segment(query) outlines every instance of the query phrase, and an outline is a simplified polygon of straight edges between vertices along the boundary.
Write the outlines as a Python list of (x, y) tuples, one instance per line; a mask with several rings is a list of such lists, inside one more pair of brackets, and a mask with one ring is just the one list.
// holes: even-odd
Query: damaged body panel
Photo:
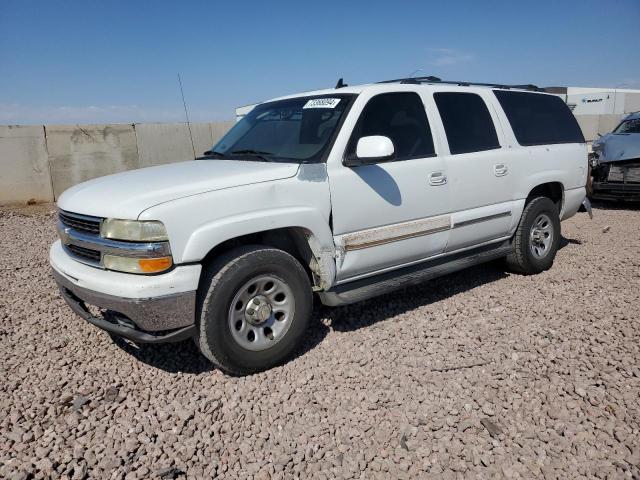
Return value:
[[(288, 232), (300, 243), (304, 243), (313, 256), (307, 263), (318, 278), (318, 286), (327, 287), (333, 283), (335, 275), (335, 249), (329, 223), (331, 209), (328, 182), (325, 164), (301, 164), (293, 177), (189, 196), (169, 203), (157, 205), (142, 212), (138, 218), (144, 220), (154, 218), (170, 225), (177, 224), (182, 226), (174, 232), (169, 231), (173, 251), (182, 263), (200, 262), (215, 247), (231, 240), (271, 231)], [(226, 213), (222, 213), (225, 209), (213, 209), (211, 205), (227, 206)], [(183, 215), (185, 211), (191, 212), (188, 216)]]
[(592, 198), (607, 200), (623, 200), (640, 201), (640, 111), (625, 118), (613, 132), (605, 135), (593, 143), (593, 154), (591, 160), (592, 190), (591, 194)]

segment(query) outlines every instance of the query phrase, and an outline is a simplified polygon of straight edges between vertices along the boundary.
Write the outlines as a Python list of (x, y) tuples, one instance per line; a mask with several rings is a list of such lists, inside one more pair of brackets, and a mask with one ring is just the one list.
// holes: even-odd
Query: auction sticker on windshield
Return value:
[(303, 109), (312, 108), (335, 108), (341, 100), (338, 98), (318, 98), (316, 99), (312, 99), (307, 101), (307, 102), (303, 107)]

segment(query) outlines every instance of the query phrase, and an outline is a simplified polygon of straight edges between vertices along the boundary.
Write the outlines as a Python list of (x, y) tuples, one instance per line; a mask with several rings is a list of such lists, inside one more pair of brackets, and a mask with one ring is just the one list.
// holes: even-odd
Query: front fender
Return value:
[(300, 228), (304, 230), (307, 242), (318, 263), (323, 281), (331, 284), (335, 274), (334, 247), (332, 234), (328, 224), (319, 212), (309, 207), (287, 207), (278, 209), (261, 210), (222, 218), (201, 226), (188, 238), (182, 257), (182, 263), (196, 262), (202, 260), (212, 248), (228, 240), (255, 233), (282, 228)]
[(140, 219), (162, 221), (167, 228), (174, 262), (180, 264), (200, 262), (211, 250), (225, 241), (251, 234), (282, 228), (297, 228), (301, 230), (315, 258), (323, 285), (331, 285), (335, 276), (335, 263), (333, 237), (329, 226), (330, 206), (328, 187), (326, 182), (299, 181), (295, 179), (268, 182), (192, 196), (152, 207), (141, 214)]

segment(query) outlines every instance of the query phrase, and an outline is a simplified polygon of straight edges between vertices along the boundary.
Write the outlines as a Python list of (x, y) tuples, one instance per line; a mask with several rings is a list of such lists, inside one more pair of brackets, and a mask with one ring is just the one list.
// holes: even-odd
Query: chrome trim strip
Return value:
[(428, 235), (496, 219), (511, 216), (511, 210), (499, 213), (467, 220), (451, 225), (451, 215), (446, 215), (416, 220), (358, 231), (342, 235), (343, 243), (343, 247), (345, 252), (373, 247), (417, 237)]
[(454, 224), (452, 228), (454, 229), (463, 227), (483, 222), (491, 220), (510, 216), (512, 215), (511, 211), (507, 211), (499, 213), (472, 219), (460, 222)]
[(171, 255), (170, 247), (168, 242), (146, 242), (142, 243), (121, 241), (106, 239), (96, 235), (87, 234), (66, 226), (60, 220), (57, 225), (58, 233), (62, 241), (63, 245), (75, 245), (81, 247), (98, 251), (104, 254), (109, 254), (128, 257), (141, 258), (147, 258), (167, 256)]
[(368, 248), (394, 242), (450, 230), (451, 226), (451, 219), (450, 215), (442, 216), (416, 220), (353, 232), (342, 236), (343, 245), (344, 251), (350, 251)]

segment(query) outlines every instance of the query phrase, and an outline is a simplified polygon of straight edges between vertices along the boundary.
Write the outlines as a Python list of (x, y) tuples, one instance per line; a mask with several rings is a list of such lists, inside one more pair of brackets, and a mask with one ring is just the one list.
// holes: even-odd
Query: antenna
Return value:
[(184, 95), (182, 83), (180, 74), (178, 72), (178, 77), (182, 100), (185, 112), (185, 115), (189, 133), (194, 159), (195, 161), (196, 157), (195, 148), (192, 133), (190, 126), (190, 122), (189, 120), (187, 108)]
[(340, 78), (337, 83), (335, 87), (335, 89), (338, 89), (343, 88), (349, 86), (343, 82), (343, 78)]

